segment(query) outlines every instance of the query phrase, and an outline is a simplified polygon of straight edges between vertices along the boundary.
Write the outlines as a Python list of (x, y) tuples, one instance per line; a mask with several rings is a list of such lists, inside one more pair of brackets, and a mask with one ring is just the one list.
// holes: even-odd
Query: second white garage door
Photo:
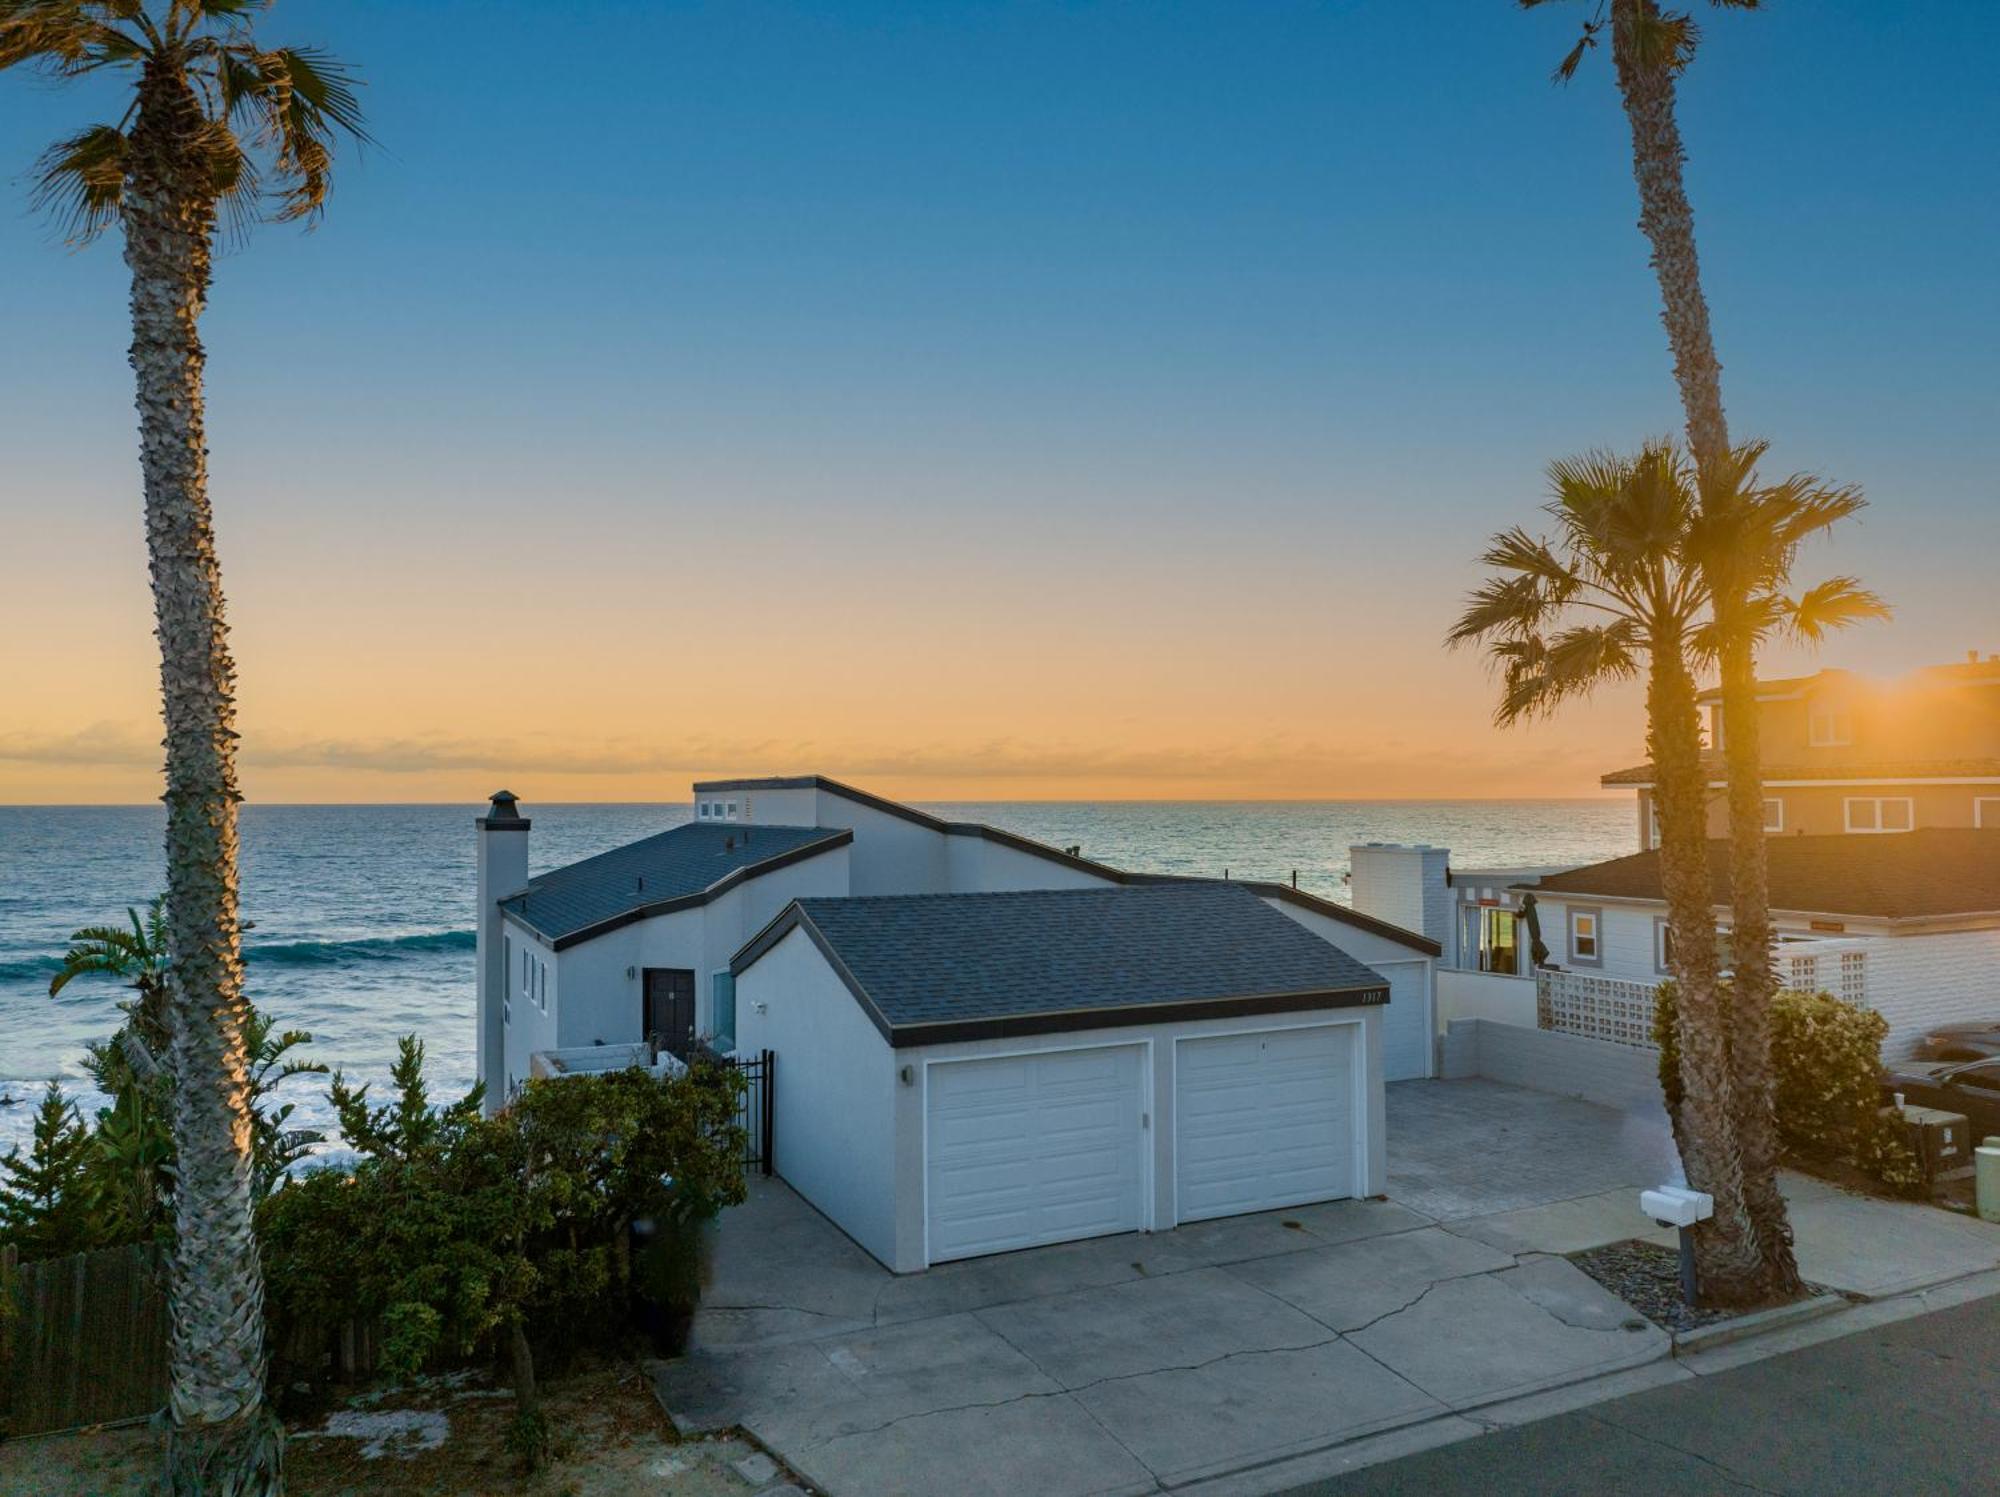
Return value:
[(927, 1167), (928, 1259), (933, 1262), (1139, 1229), (1143, 1223), (1145, 1157), (1140, 1046), (1113, 1046), (930, 1065), (927, 1074)]
[(1176, 1046), (1175, 1121), (1178, 1220), (1185, 1222), (1349, 1196), (1354, 1193), (1355, 1093), (1353, 1078), (1358, 1026), (1339, 1024), (1180, 1040)]

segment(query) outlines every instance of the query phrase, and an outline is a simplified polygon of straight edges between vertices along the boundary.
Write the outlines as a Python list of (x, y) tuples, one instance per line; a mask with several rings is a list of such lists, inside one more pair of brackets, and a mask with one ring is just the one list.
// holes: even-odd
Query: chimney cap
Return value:
[(526, 831), (531, 827), (531, 820), (520, 815), (517, 798), (510, 791), (503, 789), (492, 793), (488, 815), (476, 818), (476, 825), (483, 831), (515, 830)]

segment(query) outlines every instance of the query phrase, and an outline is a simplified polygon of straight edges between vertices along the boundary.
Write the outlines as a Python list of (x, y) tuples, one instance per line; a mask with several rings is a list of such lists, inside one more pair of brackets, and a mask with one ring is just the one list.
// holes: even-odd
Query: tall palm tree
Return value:
[[(1693, 212), (1684, 184), (1685, 153), (1676, 118), (1676, 80), (1693, 55), (1700, 32), (1688, 13), (1663, 11), (1655, 0), (1593, 0), (1579, 39), (1555, 71), (1565, 83), (1609, 27), (1615, 72), (1632, 140), (1633, 170), (1641, 205), (1639, 225), (1650, 245), (1689, 443), (1702, 483), (1703, 508), (1725, 500), (1734, 487), (1729, 475), (1732, 451), (1695, 238)], [(1767, 1299), (1790, 1295), (1800, 1287), (1786, 1208), (1777, 1183), (1778, 1152), (1769, 1046), (1770, 1004), (1779, 983), (1774, 965), (1762, 799), (1762, 758), (1755, 689), (1755, 637), (1742, 631), (1757, 612), (1741, 580), (1753, 568), (1717, 567), (1708, 580), (1715, 601), (1729, 831), (1735, 962), (1731, 994), (1732, 1031), (1743, 1040), (1731, 1053), (1750, 1207), (1760, 1225)], [(1756, 9), (1760, 0), (1710, 0), (1717, 7)], [(1518, 0), (1525, 9), (1549, 0)]]
[(62, 215), (74, 240), (88, 240), (115, 223), (123, 229), (131, 306), (146, 522), (164, 704), (170, 1043), (177, 1167), (172, 1302), (169, 1486), (174, 1492), (246, 1493), (282, 1490), (282, 1433), (265, 1405), (262, 1282), (251, 1218), (252, 1134), (238, 917), (234, 683), (207, 485), (199, 318), (206, 302), (219, 213), (241, 228), (261, 213), (280, 220), (314, 220), (328, 195), (334, 138), (362, 133), (358, 105), (346, 71), (318, 51), (263, 46), (255, 26), (268, 0), (0, 0), (0, 70), (26, 64), (62, 80), (113, 69), (130, 78), (133, 92), (121, 117), (57, 141), (41, 162), (37, 200)]
[(1710, 619), (1708, 585), (1692, 547), (1698, 531), (1698, 500), (1691, 474), (1669, 444), (1655, 442), (1631, 458), (1596, 452), (1550, 465), (1551, 499), (1543, 508), (1556, 530), (1553, 543), (1517, 527), (1498, 533), (1481, 559), (1494, 575), (1474, 590), (1447, 638), (1450, 645), (1483, 644), (1503, 676), (1496, 721), (1503, 726), (1549, 714), (1605, 684), (1645, 676), (1648, 734), (1660, 834), (1659, 858), (1680, 992), (1675, 1021), (1684, 1093), (1672, 1119), (1688, 1182), (1715, 1198), (1714, 1217), (1695, 1231), (1695, 1246), (1705, 1298), (1728, 1304), (1757, 1298), (1761, 1245), (1744, 1196), (1706, 839), (1706, 782), (1692, 663)]
[(1867, 501), (1854, 485), (1830, 485), (1810, 474), (1794, 474), (1768, 485), (1757, 474), (1769, 443), (1754, 441), (1733, 448), (1704, 464), (1700, 477), (1702, 517), (1693, 546), (1711, 595), (1712, 627), (1704, 649), (1718, 669), (1722, 690), (1721, 735), (1727, 770), (1734, 964), (1730, 995), (1732, 1070), (1747, 1197), (1764, 1237), (1764, 1297), (1790, 1297), (1802, 1288), (1775, 1166), (1782, 1147), (1776, 1121), (1770, 1001), (1780, 982), (1772, 957), (1776, 938), (1769, 911), (1761, 758), (1756, 715), (1756, 650), (1775, 632), (1815, 646), (1832, 630), (1889, 614), (1881, 598), (1849, 576), (1835, 576), (1791, 597), (1791, 570), (1801, 545), (1863, 510)]

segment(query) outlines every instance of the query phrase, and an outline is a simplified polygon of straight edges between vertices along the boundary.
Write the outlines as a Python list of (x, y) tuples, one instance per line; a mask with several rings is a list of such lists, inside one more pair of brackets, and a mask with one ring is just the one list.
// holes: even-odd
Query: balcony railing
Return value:
[(644, 1041), (636, 1043), (569, 1047), (535, 1052), (530, 1056), (530, 1074), (536, 1077), (554, 1077), (604, 1073), (638, 1067), (662, 1079), (685, 1073), (685, 1063), (667, 1051), (660, 1049), (655, 1060), (653, 1047)]

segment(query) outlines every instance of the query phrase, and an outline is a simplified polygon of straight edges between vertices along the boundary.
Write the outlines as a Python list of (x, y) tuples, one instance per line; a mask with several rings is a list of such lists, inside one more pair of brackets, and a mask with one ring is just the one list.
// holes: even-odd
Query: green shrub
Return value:
[[(382, 1371), (396, 1376), (495, 1352), (521, 1327), (542, 1351), (616, 1337), (627, 1324), (635, 1287), (627, 1250), (630, 1225), (640, 1218), (675, 1222), (690, 1232), (744, 1195), (743, 1134), (736, 1120), (741, 1082), (734, 1070), (706, 1064), (665, 1083), (639, 1070), (529, 1081), (503, 1113), (486, 1119), (477, 1092), (441, 1110), (428, 1107), (422, 1073), (422, 1046), (405, 1040), (394, 1075), (396, 1099), (380, 1108), (337, 1075), (330, 1091), (345, 1134), (360, 1154), (351, 1167), (312, 1171), (269, 1198), (258, 1216), (274, 1344), (303, 1355), (349, 1320), (382, 1327)], [(675, 1286), (685, 1291), (690, 1281), (675, 1268)]]
[[(1880, 1046), (1888, 1031), (1887, 1021), (1873, 1010), (1841, 1001), (1828, 993), (1786, 990), (1774, 994), (1771, 1009), (1772, 1047), (1777, 1123), (1784, 1146), (1801, 1153), (1843, 1159), (1869, 1172), (1890, 1189), (1908, 1193), (1922, 1186), (1917, 1163), (1896, 1121), (1882, 1117), (1880, 1098)], [(1661, 984), (1656, 997), (1654, 1035), (1659, 1046), (1661, 1087), (1670, 1109), (1677, 1107), (1682, 1095), (1675, 1028), (1677, 987), (1671, 980)], [(1725, 983), (1720, 997), (1726, 1013), (1731, 995)]]

